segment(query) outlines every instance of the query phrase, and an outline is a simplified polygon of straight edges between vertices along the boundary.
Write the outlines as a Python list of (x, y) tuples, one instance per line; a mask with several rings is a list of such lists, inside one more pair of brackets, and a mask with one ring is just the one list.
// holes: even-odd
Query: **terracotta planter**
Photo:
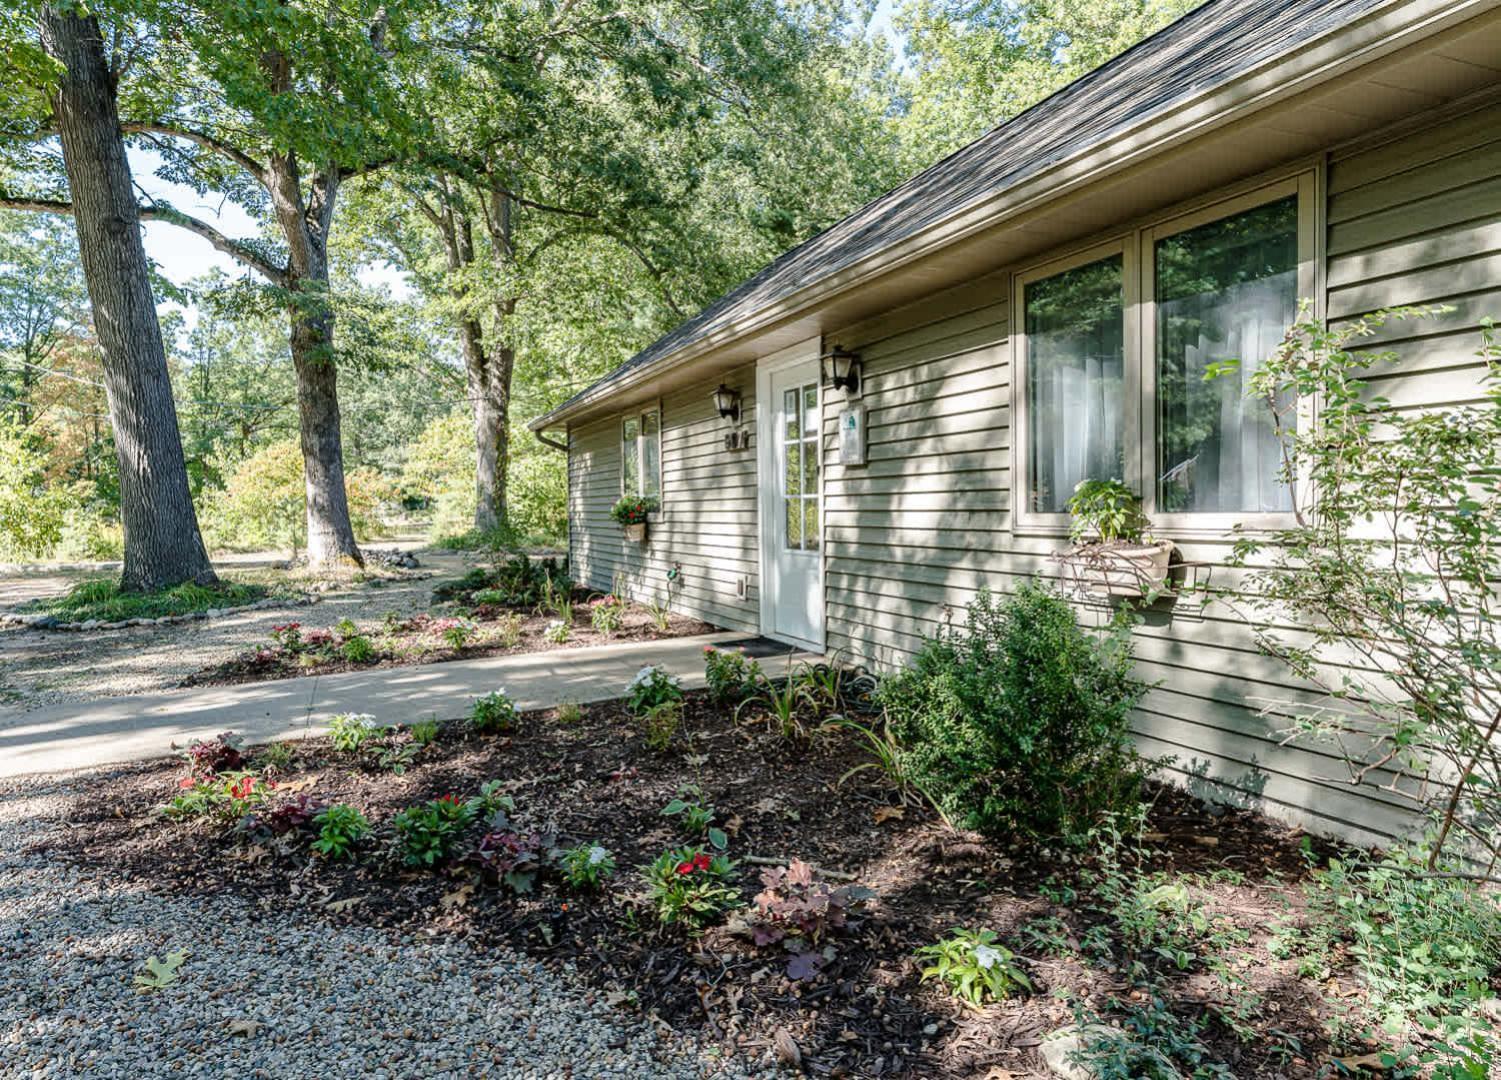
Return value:
[(1170, 540), (1153, 544), (1118, 542), (1083, 545), (1074, 549), (1065, 558), (1073, 567), (1076, 576), (1088, 591), (1114, 596), (1138, 597), (1162, 590), (1167, 582), (1174, 545)]
[(640, 523), (623, 525), (623, 530), (627, 540), (636, 543), (644, 543), (647, 529), (646, 523)]

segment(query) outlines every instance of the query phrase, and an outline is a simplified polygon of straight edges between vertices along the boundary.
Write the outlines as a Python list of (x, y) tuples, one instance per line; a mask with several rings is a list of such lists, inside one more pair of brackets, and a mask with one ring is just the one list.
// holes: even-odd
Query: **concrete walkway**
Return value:
[[(386, 724), (466, 716), (475, 698), (502, 687), (522, 710), (553, 707), (563, 701), (588, 702), (620, 697), (631, 678), (646, 664), (660, 664), (681, 678), (686, 689), (703, 686), (703, 646), (743, 638), (743, 633), (724, 632), (705, 635), (352, 672), (322, 676), (124, 696), (55, 706), (18, 714), (0, 711), (0, 777), (65, 771), (170, 754), (172, 745), (233, 730), (251, 744), (322, 731), (329, 717), (346, 712), (371, 713)], [(769, 676), (783, 673), (783, 662), (773, 659), (761, 661)]]

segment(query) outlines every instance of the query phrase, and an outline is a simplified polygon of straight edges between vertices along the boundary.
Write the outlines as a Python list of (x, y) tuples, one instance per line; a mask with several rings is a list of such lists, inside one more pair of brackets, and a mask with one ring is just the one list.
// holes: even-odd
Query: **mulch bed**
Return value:
[[(563, 725), (552, 712), (527, 714), (510, 736), (480, 736), (451, 724), (402, 776), (368, 771), (321, 740), (301, 742), (291, 765), (276, 776), (280, 786), (361, 807), (378, 832), (359, 863), (328, 864), (297, 848), (245, 841), (202, 824), (173, 823), (154, 811), (174, 793), (185, 766), (174, 758), (130, 767), (88, 782), (47, 854), (163, 891), (244, 894), (265, 909), (291, 908), (316, 918), (464, 937), (479, 947), (503, 943), (574, 970), (609, 1002), (654, 1013), (663, 1022), (757, 1058), (790, 1038), (810, 1075), (1007, 1078), (1047, 1075), (1037, 1048), (1044, 1034), (1073, 1020), (1072, 1010), (1054, 995), (1063, 989), (1099, 1002), (1132, 993), (1122, 975), (1036, 945), (1026, 927), (1048, 925), (1071, 940), (1088, 932), (1090, 910), (1067, 887), (1084, 865), (1067, 853), (993, 843), (947, 829), (920, 808), (905, 804), (873, 769), (845, 776), (865, 759), (852, 739), (828, 733), (805, 745), (779, 738), (755, 715), (740, 718), (691, 694), (684, 710), (690, 743), (661, 754), (648, 749), (618, 702), (586, 707), (579, 723)], [(1277, 1055), (1280, 1038), (1239, 1040), (1213, 1020), (1203, 1037), (1240, 1078), (1328, 1075), (1324, 989), (1265, 952), (1266, 931), (1296, 898), (1306, 865), (1299, 834), (1244, 811), (1212, 809), (1175, 790), (1157, 789), (1145, 854), (1154, 870), (1200, 873), (1202, 900), (1253, 934), (1244, 978), (1265, 998), (1261, 1023), (1300, 1040), (1296, 1054)], [(661, 808), (689, 783), (698, 784), (730, 833), (731, 857), (781, 860), (795, 856), (873, 887), (879, 896), (838, 944), (838, 956), (810, 983), (785, 978), (785, 956), (718, 928), (696, 939), (677, 928), (660, 929), (642, 899), (637, 867), (684, 839)], [(414, 802), (450, 793), (466, 796), (498, 777), (515, 798), (517, 827), (555, 832), (560, 843), (598, 842), (614, 852), (619, 871), (602, 897), (571, 896), (546, 875), (534, 894), (518, 897), (498, 887), (464, 891), (467, 874), (408, 870), (391, 851), (391, 815)], [(921, 984), (912, 952), (957, 925), (994, 928), (1023, 958), (1037, 992), (978, 1010), (960, 1006), (932, 984)], [(1208, 976), (1189, 974), (1166, 981), (1175, 1011), (1202, 1016)], [(746, 901), (756, 893), (759, 866), (740, 864)]]
[[(323, 631), (331, 638), (326, 648), (296, 652), (279, 648), (271, 640), (185, 678), (179, 686), (229, 685), (305, 676), (318, 676), (350, 671), (366, 670), (610, 644), (656, 640), (713, 632), (716, 628), (707, 622), (673, 613), (667, 629), (662, 630), (648, 613), (635, 607), (626, 611), (619, 628), (609, 634), (593, 629), (590, 615), (600, 596), (582, 593), (576, 597), (571, 628), (566, 642), (550, 641), (545, 635), (556, 616), (533, 609), (484, 604), (468, 609), (467, 621), (473, 624), (474, 638), (462, 647), (455, 647), (444, 639), (441, 629), (455, 618), (422, 614), (384, 624), (359, 626), (360, 633), (370, 639), (375, 650), (368, 660), (354, 663), (338, 653), (340, 637), (333, 629), (300, 624), (303, 637)], [(512, 618), (520, 618), (519, 638), (514, 645), (501, 642), (501, 623)]]

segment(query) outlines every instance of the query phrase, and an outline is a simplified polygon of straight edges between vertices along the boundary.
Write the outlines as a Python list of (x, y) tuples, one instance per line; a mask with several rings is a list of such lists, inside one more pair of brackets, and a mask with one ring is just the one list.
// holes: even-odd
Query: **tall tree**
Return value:
[[(117, 70), (110, 66), (98, 20), (61, 5), (45, 4), (38, 15), (40, 51), (53, 65), (44, 95), (48, 122), (60, 145), (68, 199), (0, 197), (0, 206), (71, 213), (75, 220), (80, 257), (92, 304), (94, 323), (103, 356), (105, 383), (120, 472), (122, 520), (125, 540), (122, 585), (126, 590), (155, 590), (187, 581), (210, 583), (216, 579), (202, 541), (190, 494), (164, 350), (139, 225), (139, 215), (119, 124)], [(6, 53), (26, 54), (24, 43), (8, 38)], [(23, 108), (36, 102), (34, 95), (13, 99)], [(6, 22), (8, 36), (17, 24)]]

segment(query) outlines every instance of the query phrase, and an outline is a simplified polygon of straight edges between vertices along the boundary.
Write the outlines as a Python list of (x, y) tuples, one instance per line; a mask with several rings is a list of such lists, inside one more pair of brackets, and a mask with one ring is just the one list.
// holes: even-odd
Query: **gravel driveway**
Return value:
[[(460, 940), (400, 938), (374, 929), (332, 925), (314, 913), (298, 918), (256, 912), (236, 898), (161, 897), (58, 862), (45, 854), (49, 834), (64, 828), (69, 805), (87, 779), (31, 780), (0, 785), (0, 1078), (151, 1077), (399, 1078), (493, 1076), (511, 1078), (685, 1078), (746, 1075), (739, 1066), (724, 1067), (713, 1049), (656, 1030), (640, 1017), (609, 1008), (594, 993), (518, 955), (494, 949), (478, 952)], [(178, 980), (164, 989), (141, 993), (131, 986), (146, 957), (187, 950)]]

